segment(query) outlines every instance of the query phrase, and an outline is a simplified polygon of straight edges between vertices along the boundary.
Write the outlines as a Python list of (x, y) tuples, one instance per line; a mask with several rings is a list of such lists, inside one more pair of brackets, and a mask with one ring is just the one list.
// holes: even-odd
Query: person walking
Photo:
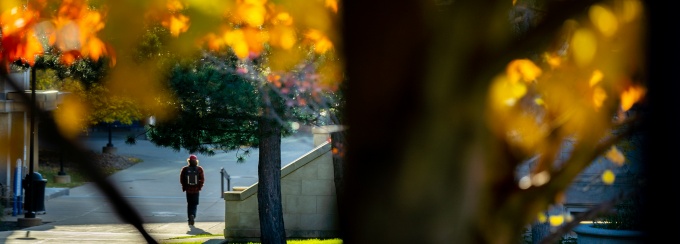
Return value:
[(202, 166), (198, 166), (199, 162), (196, 155), (191, 154), (187, 160), (188, 165), (182, 167), (180, 174), (180, 182), (182, 189), (182, 191), (186, 193), (187, 204), (187, 208), (188, 224), (193, 227), (197, 212), (197, 206), (199, 203), (199, 194), (204, 184), (204, 174)]

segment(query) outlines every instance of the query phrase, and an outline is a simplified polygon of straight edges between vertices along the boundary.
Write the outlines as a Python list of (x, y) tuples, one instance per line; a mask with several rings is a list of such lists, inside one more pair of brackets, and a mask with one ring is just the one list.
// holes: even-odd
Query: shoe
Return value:
[(189, 217), (188, 224), (192, 226), (194, 225), (194, 215), (189, 215)]

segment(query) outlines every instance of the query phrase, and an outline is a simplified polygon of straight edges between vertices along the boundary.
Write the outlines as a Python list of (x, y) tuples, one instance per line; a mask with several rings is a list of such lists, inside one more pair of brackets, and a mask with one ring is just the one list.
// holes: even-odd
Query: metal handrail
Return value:
[(221, 190), (220, 197), (223, 198), (224, 198), (224, 181), (226, 178), (227, 182), (227, 189), (231, 189), (230, 183), (231, 177), (226, 171), (223, 167), (222, 167), (220, 171), (221, 177)]

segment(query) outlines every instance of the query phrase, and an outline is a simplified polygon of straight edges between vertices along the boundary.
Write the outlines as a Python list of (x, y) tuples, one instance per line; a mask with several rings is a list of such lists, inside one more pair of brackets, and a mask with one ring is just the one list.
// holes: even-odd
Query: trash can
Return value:
[(23, 181), (23, 185), (25, 190), (24, 197), (24, 211), (29, 211), (28, 207), (32, 205), (32, 209), (37, 215), (38, 213), (45, 214), (45, 192), (47, 180), (43, 178), (41, 174), (37, 172), (34, 172), (31, 178), (31, 191), (28, 191), (27, 186), (29, 178), (27, 174)]

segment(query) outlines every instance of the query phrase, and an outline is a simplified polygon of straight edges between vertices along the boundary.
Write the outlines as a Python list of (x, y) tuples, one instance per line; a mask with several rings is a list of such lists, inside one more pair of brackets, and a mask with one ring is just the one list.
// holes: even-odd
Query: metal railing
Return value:
[(227, 184), (227, 189), (231, 189), (231, 177), (226, 171), (223, 167), (222, 167), (220, 171), (221, 177), (221, 188), (220, 197), (223, 198), (224, 198), (224, 191), (225, 193), (224, 186), (224, 182), (226, 178)]

